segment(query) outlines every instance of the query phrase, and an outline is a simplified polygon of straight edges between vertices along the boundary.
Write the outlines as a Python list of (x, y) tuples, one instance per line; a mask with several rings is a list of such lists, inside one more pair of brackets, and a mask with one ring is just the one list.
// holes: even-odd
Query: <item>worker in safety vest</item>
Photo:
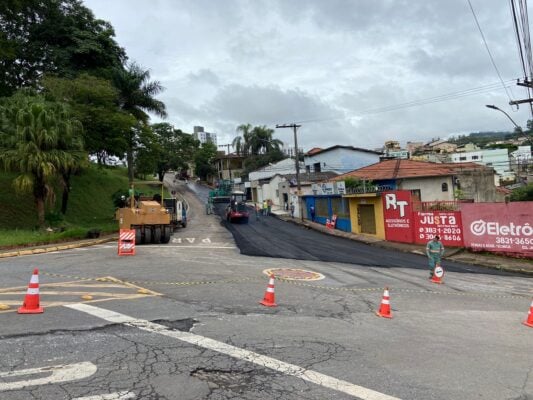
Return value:
[(444, 254), (444, 247), (440, 240), (439, 235), (436, 235), (433, 239), (428, 242), (426, 248), (426, 253), (428, 257), (429, 266), (430, 272), (430, 278), (433, 277), (433, 272), (435, 268), (436, 264), (440, 264), (442, 255)]

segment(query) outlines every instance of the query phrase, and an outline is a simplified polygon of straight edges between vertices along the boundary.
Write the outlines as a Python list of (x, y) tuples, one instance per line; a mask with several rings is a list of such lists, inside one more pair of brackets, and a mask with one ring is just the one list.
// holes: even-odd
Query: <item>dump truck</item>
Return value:
[(144, 199), (142, 197), (137, 200), (131, 199), (130, 203), (130, 207), (125, 206), (117, 209), (115, 216), (119, 224), (119, 229), (130, 229), (135, 230), (135, 244), (162, 243), (169, 243), (173, 228), (171, 221), (171, 214), (158, 201), (154, 200)]

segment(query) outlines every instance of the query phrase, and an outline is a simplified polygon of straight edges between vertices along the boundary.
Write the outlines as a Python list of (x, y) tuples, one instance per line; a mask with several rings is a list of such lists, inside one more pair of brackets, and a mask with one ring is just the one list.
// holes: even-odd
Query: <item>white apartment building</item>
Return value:
[(453, 163), (473, 162), (493, 168), (496, 172), (495, 181), (496, 186), (499, 186), (507, 181), (513, 180), (515, 179), (515, 175), (510, 166), (509, 154), (507, 149), (492, 149), (490, 150), (480, 150), (469, 152), (454, 153), (450, 155)]
[(202, 145), (206, 143), (210, 142), (216, 145), (217, 145), (217, 135), (214, 133), (212, 133), (204, 131), (204, 127), (200, 126), (194, 126), (193, 131), (193, 137), (198, 140), (199, 140)]

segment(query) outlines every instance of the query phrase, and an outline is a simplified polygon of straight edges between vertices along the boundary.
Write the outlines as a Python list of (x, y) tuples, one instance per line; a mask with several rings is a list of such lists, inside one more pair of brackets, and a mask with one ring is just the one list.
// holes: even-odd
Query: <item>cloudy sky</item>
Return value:
[[(524, 104), (518, 111), (508, 106), (509, 100), (528, 98), (525, 89), (515, 85), (512, 80), (523, 77), (509, 3), (503, 0), (470, 0), (501, 79), (491, 61), (467, 0), (112, 0), (84, 0), (84, 4), (94, 12), (96, 17), (110, 22), (115, 29), (117, 42), (126, 49), (129, 59), (150, 70), (152, 79), (160, 81), (166, 90), (158, 97), (167, 104), (169, 117), (167, 121), (186, 132), (192, 132), (193, 126), (202, 125), (207, 131), (217, 133), (219, 144), (230, 143), (237, 134), (236, 126), (246, 123), (274, 128), (276, 124), (301, 122), (298, 132), (299, 146), (305, 150), (339, 144), (368, 148), (378, 148), (387, 140), (399, 140), (403, 146), (408, 141), (427, 141), (433, 138), (486, 130), (511, 130), (515, 127), (503, 113), (485, 108), (485, 104), (494, 104), (504, 110), (520, 125), (524, 126), (531, 112)], [(292, 129), (277, 129), (274, 136), (293, 146)]]

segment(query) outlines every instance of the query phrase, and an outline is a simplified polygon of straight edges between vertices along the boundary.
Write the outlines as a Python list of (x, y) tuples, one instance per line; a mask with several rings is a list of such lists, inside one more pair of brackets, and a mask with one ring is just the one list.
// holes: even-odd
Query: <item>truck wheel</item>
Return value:
[(152, 239), (152, 228), (150, 227), (145, 227), (144, 234), (145, 232), (144, 238), (144, 242), (142, 243), (147, 243), (145, 244), (151, 243)]
[(135, 229), (135, 243), (137, 244), (141, 244), (142, 242), (142, 233), (140, 228), (138, 227), (136, 228)]
[(156, 244), (160, 243), (161, 239), (161, 228), (159, 227), (154, 227), (152, 233), (152, 243), (156, 243)]
[(163, 231), (161, 239), (161, 243), (167, 244), (170, 240), (171, 232), (171, 227), (167, 226), (163, 226)]

